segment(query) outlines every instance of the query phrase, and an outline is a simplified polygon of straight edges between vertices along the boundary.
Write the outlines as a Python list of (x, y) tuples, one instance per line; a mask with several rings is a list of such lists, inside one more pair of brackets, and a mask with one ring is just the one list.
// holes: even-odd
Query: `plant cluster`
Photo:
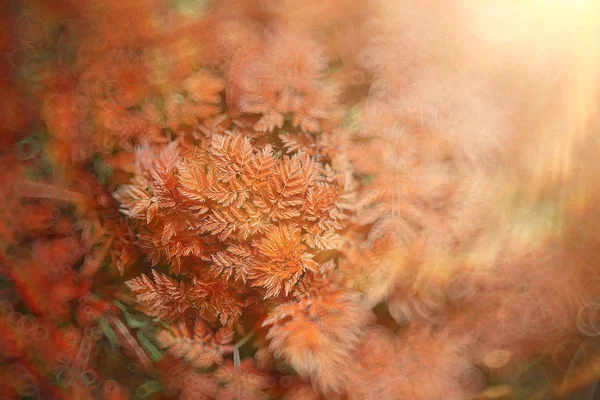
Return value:
[[(536, 75), (522, 61), (532, 42), (490, 45), (475, 21), (483, 18), (469, 1), (434, 2), (361, 0), (283, 1), (224, 1), (148, 0), (132, 2), (23, 0), (1, 8), (0, 49), (10, 55), (0, 61), (0, 72), (10, 78), (0, 83), (0, 398), (83, 399), (167, 398), (230, 400), (406, 399), (417, 400), (492, 398), (557, 398), (588, 383), (597, 350), (599, 304), (597, 226), (595, 219), (600, 175), (595, 166), (597, 114), (586, 109), (576, 119), (557, 112), (571, 96), (572, 81), (538, 59)], [(539, 372), (546, 363), (573, 372), (571, 342), (585, 349), (580, 371), (543, 387), (518, 386), (513, 370)], [(543, 119), (564, 129), (565, 134), (547, 134)], [(498, 62), (492, 48), (514, 60), (514, 64)], [(555, 146), (563, 146), (568, 156), (558, 160)], [(592, 72), (586, 87), (600, 88)], [(569, 54), (569, 43), (557, 42), (558, 47)], [(589, 93), (577, 86), (577, 99)], [(540, 152), (533, 163), (530, 150)], [(574, 71), (589, 71), (576, 63)]]

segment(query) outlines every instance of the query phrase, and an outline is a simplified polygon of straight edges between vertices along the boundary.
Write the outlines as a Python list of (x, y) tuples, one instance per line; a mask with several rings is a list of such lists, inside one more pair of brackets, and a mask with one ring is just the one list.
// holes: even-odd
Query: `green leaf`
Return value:
[(105, 162), (101, 156), (96, 153), (93, 158), (93, 163), (94, 171), (100, 183), (104, 185), (108, 182), (108, 180), (113, 174), (113, 170), (111, 166)]
[(134, 329), (136, 328), (140, 328), (148, 326), (151, 323), (148, 321), (141, 321), (134, 318), (131, 315), (124, 305), (117, 301), (114, 301), (114, 303), (123, 313), (127, 323), (129, 327)]
[(356, 104), (348, 113), (342, 122), (342, 126), (346, 129), (353, 131), (358, 129), (359, 125), (360, 117), (361, 119), (362, 111), (360, 105)]
[(153, 380), (145, 382), (143, 385), (139, 386), (136, 390), (136, 393), (137, 397), (142, 398), (146, 398), (162, 390), (162, 388), (159, 382), (154, 380)]
[(137, 337), (140, 342), (148, 354), (149, 354), (152, 361), (155, 362), (159, 361), (162, 356), (162, 354), (152, 343), (144, 334), (142, 331), (137, 331)]
[(107, 338), (113, 348), (117, 348), (119, 345), (118, 339), (115, 333), (106, 319), (107, 318), (101, 318), (99, 322), (100, 329)]

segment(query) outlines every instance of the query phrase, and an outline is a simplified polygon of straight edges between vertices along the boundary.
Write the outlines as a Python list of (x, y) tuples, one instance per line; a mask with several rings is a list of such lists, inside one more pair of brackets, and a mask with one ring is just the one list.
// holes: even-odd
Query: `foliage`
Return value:
[[(565, 11), (561, 24), (544, 14), (533, 38), (515, 28), (522, 40), (493, 40), (482, 27), (489, 15), (522, 15), (508, 5), (494, 5), (495, 13), (472, 0), (439, 2), (361, 0), (287, 1), (71, 1), (21, 0), (0, 8), (0, 73), (0, 203), (0, 398), (102, 399), (163, 398), (232, 400), (301, 399), (464, 399), (534, 395), (535, 389), (520, 390), (514, 372), (543, 370), (542, 365), (554, 365), (536, 392), (545, 398), (564, 396), (597, 378), (598, 331), (598, 205), (600, 174), (597, 166), (597, 57), (579, 55), (584, 42), (594, 54), (598, 12)], [(570, 12), (583, 23), (567, 25)], [(572, 29), (566, 34), (552, 32), (558, 26)]]

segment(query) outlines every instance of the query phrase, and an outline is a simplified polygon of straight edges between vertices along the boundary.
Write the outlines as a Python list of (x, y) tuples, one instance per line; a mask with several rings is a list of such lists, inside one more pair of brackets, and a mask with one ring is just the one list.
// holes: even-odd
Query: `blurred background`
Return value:
[[(296, 390), (280, 380), (286, 374), (273, 367), (265, 373), (279, 383), (259, 394), (216, 395), (224, 399), (398, 398), (403, 399), (600, 399), (600, 2), (593, 0), (246, 0), (61, 0), (5, 0), (0, 6), (0, 398), (205, 398), (202, 381), (186, 386), (172, 378), (179, 365), (154, 339), (163, 322), (144, 314), (124, 283), (149, 270), (151, 255), (141, 250), (135, 236), (145, 228), (125, 217), (113, 193), (136, 173), (133, 154), (140, 145), (159, 146), (174, 141), (202, 147), (224, 129), (236, 129), (259, 145), (271, 143), (278, 152), (293, 147), (328, 162), (342, 154), (359, 186), (354, 227), (343, 230), (344, 243), (335, 259), (343, 286), (360, 292), (365, 304), (394, 338), (394, 353), (389, 363), (400, 378), (377, 384), (405, 388), (368, 396), (370, 380), (365, 372), (348, 394), (309, 393), (308, 384), (290, 371)], [(261, 321), (261, 310), (244, 314), (235, 338), (242, 338)], [(256, 357), (256, 348), (244, 342), (238, 348), (241, 360)], [(300, 100), (284, 97), (300, 92)], [(161, 272), (173, 267), (161, 262)]]

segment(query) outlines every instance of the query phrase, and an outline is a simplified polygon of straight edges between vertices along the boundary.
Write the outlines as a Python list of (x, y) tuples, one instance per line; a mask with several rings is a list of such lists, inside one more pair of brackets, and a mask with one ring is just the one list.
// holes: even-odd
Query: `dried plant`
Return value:
[[(387, 399), (562, 398), (597, 379), (599, 302), (597, 220), (600, 174), (597, 162), (598, 92), (600, 8), (588, 1), (516, 2), (381, 0), (259, 1), (18, 1), (0, 7), (0, 108), (0, 398), (104, 399), (167, 398), (212, 400)], [(540, 372), (559, 380), (530, 390), (526, 375)]]

